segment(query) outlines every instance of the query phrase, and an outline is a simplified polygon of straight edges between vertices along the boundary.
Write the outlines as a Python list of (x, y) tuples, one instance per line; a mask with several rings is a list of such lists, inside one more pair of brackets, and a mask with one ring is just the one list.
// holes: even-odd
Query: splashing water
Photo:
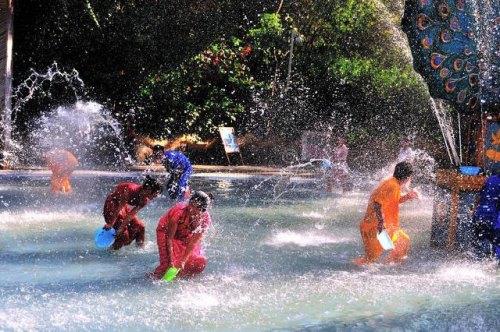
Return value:
[(319, 231), (309, 231), (305, 233), (301, 232), (296, 232), (288, 230), (286, 231), (282, 231), (275, 234), (267, 240), (266, 240), (265, 244), (271, 246), (279, 247), (287, 245), (296, 245), (300, 247), (313, 246), (321, 246), (325, 244), (345, 243), (355, 240), (349, 238), (329, 236), (326, 236)]
[(18, 116), (26, 104), (35, 97), (38, 92), (46, 93), (50, 98), (50, 91), (53, 85), (63, 83), (72, 90), (74, 97), (78, 100), (83, 91), (84, 86), (83, 82), (79, 77), (79, 73), (74, 69), (69, 73), (60, 71), (57, 62), (50, 65), (45, 73), (40, 73), (31, 68), (29, 76), (13, 90), (12, 97), (14, 104), (11, 110), (8, 106), (4, 111), (3, 123), (4, 129), (4, 151), (2, 151), (6, 164), (13, 165), (19, 162), (18, 156), (23, 146), (12, 137), (16, 130), (15, 124)]
[(486, 103), (498, 103), (499, 95), (499, 85), (498, 80), (500, 68), (499, 67), (500, 56), (498, 52), (498, 42), (500, 35), (500, 30), (498, 6), (498, 1), (492, 0), (471, 0), (469, 2), (476, 20), (474, 27), (475, 36), (480, 54), (479, 65), (480, 72), (481, 106)]
[[(121, 126), (113, 117), (110, 111), (98, 103), (90, 101), (84, 101), (85, 93), (84, 82), (80, 79), (78, 71), (74, 69), (69, 72), (61, 71), (58, 64), (54, 62), (43, 74), (32, 69), (27, 79), (17, 86), (13, 93), (14, 106), (11, 112), (6, 110), (5, 123), (5, 150), (3, 154), (10, 164), (16, 165), (21, 161), (30, 165), (37, 164), (43, 154), (54, 148), (63, 149), (68, 149), (75, 153), (81, 164), (86, 166), (107, 165), (119, 166), (126, 162), (132, 162), (124, 146), (121, 136)], [(55, 107), (43, 114), (31, 123), (25, 123), (29, 134), (23, 139), (13, 138), (17, 131), (16, 123), (23, 111), (31, 101), (38, 97), (56, 99), (53, 92), (62, 90), (68, 93), (75, 102), (71, 106), (71, 102), (65, 101), (66, 106)]]
[(118, 166), (126, 161), (131, 163), (131, 158), (126, 152), (121, 136), (121, 126), (112, 116), (110, 112), (98, 103), (78, 101), (72, 106), (61, 106), (50, 112), (41, 116), (36, 122), (30, 137), (34, 147), (38, 147), (40, 156), (45, 152), (56, 148), (60, 149), (64, 148), (73, 151), (80, 161), (80, 165), (93, 166), (105, 164)]
[(17, 86), (13, 92), (14, 106), (12, 112), (12, 121), (15, 122), (16, 118), (21, 111), (24, 105), (35, 97), (36, 93), (41, 92), (50, 94), (50, 90), (54, 84), (59, 84), (63, 83), (70, 88), (76, 100), (82, 99), (84, 92), (84, 84), (79, 76), (79, 72), (75, 69), (74, 69), (68, 73), (60, 70), (58, 65), (55, 61), (51, 66), (48, 67), (46, 73), (40, 73), (31, 68), (30, 76)]
[[(429, 248), (432, 201), (404, 204), (401, 213), (401, 223), (412, 239), (412, 252), (405, 264), (393, 266), (378, 264), (360, 269), (349, 262), (362, 251), (358, 226), (369, 193), (350, 193), (338, 198), (323, 199), (311, 181), (297, 183), (295, 191), (281, 196), (287, 205), (268, 204), (275, 178), (254, 189), (260, 180), (253, 178), (225, 178), (221, 187), (220, 178), (194, 177), (193, 187), (213, 188), (218, 200), (212, 210), (215, 231), (205, 238), (208, 265), (202, 275), (170, 284), (152, 282), (143, 275), (153, 269), (158, 261), (156, 245), (143, 251), (131, 246), (114, 253), (99, 251), (93, 247), (93, 232), (102, 224), (101, 205), (110, 187), (123, 177), (75, 175), (75, 194), (61, 202), (57, 213), (46, 210), (53, 198), (43, 195), (39, 178), (29, 177), (21, 191), (19, 178), (1, 175), (4, 187), (0, 188), (0, 202), (8, 203), (8, 208), (0, 203), (0, 213), (6, 220), (1, 226), (3, 234), (0, 245), (0, 328), (16, 330), (90, 329), (207, 330), (217, 331), (252, 330), (333, 330), (338, 329), (371, 330), (379, 328), (402, 330), (494, 330), (498, 323), (498, 304), (500, 300), (499, 275), (495, 266), (450, 258)], [(165, 211), (165, 201), (155, 200), (139, 216), (145, 221), (148, 244), (155, 239), (155, 223)], [(241, 201), (239, 193), (252, 191), (248, 201)], [(317, 229), (319, 214), (324, 227)], [(129, 178), (134, 181), (140, 175), (130, 173)], [(49, 184), (47, 174), (42, 180)]]
[(449, 111), (445, 107), (444, 101), (436, 100), (431, 97), (430, 100), (430, 105), (437, 120), (443, 137), (444, 144), (450, 160), (451, 164), (456, 165), (460, 165), (460, 159), (457, 150), (453, 126), (453, 122), (450, 116)]
[(434, 158), (431, 156), (424, 150), (416, 148), (406, 147), (400, 151), (395, 161), (392, 162), (378, 171), (374, 173), (372, 180), (375, 181), (392, 176), (396, 164), (403, 161), (406, 161), (412, 164), (414, 171), (414, 178), (416, 182), (422, 182), (426, 183), (435, 179), (435, 171), (437, 164)]

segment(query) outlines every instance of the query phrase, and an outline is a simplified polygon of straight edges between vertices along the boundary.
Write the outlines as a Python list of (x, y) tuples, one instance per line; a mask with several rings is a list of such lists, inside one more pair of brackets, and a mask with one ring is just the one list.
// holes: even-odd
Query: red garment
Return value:
[[(112, 249), (117, 250), (126, 245), (130, 245), (135, 239), (137, 245), (142, 246), (145, 240), (145, 226), (143, 222), (134, 215), (121, 235), (117, 236), (113, 244)], [(117, 232), (123, 222), (125, 217), (130, 211), (129, 207), (125, 207), (120, 213), (113, 226), (113, 227)]]
[[(156, 230), (160, 261), (159, 266), (155, 269), (154, 274), (157, 279), (162, 278), (169, 266), (169, 256), (167, 248), (167, 227), (170, 221), (178, 224), (173, 240), (173, 255), (172, 262), (174, 266), (179, 266), (185, 252), (188, 243), (191, 237), (195, 234), (204, 233), (211, 224), (211, 219), (209, 213), (205, 211), (198, 220), (191, 220), (187, 210), (187, 203), (179, 203), (174, 206), (165, 214), (160, 219)], [(200, 273), (204, 270), (207, 262), (201, 251), (201, 243), (198, 241), (185, 264), (184, 269), (180, 272), (179, 276), (188, 276)]]
[[(141, 208), (147, 204), (149, 200), (147, 199), (140, 199), (139, 194), (141, 187), (141, 185), (134, 183), (124, 182), (117, 185), (112, 193), (110, 193), (107, 197), (104, 205), (103, 212), (106, 224), (118, 230), (126, 217), (134, 207), (139, 207)], [(113, 249), (118, 250), (124, 245), (128, 245), (135, 240), (138, 245), (142, 245), (144, 243), (145, 235), (145, 228), (144, 223), (135, 216), (133, 216), (123, 233), (114, 240)]]
[(122, 182), (115, 187), (114, 191), (107, 196), (104, 206), (103, 213), (106, 224), (113, 226), (121, 214), (122, 218), (131, 210), (135, 207), (144, 207), (150, 201), (147, 199), (140, 200), (139, 194), (141, 187), (139, 184), (127, 182)]

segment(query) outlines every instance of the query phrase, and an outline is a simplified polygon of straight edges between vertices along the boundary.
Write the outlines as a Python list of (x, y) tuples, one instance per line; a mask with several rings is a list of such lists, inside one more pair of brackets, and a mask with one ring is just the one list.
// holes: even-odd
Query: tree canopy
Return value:
[(301, 130), (314, 128), (324, 124), (346, 134), (352, 142), (360, 142), (376, 135), (388, 137), (416, 131), (427, 132), (435, 130), (435, 122), (429, 115), (428, 94), (425, 86), (413, 70), (406, 40), (399, 29), (402, 0), (334, 0), (263, 1), (199, 0), (195, 1), (55, 0), (45, 2), (27, 0), (16, 3), (15, 16), (15, 82), (23, 81), (30, 67), (42, 70), (56, 60), (62, 68), (78, 70), (87, 87), (88, 97), (105, 104), (123, 123), (131, 118), (136, 131), (158, 137), (194, 133), (202, 137), (213, 137), (218, 126), (226, 125), (235, 126), (240, 133), (249, 131), (261, 136), (272, 135), (291, 139), (298, 136)]

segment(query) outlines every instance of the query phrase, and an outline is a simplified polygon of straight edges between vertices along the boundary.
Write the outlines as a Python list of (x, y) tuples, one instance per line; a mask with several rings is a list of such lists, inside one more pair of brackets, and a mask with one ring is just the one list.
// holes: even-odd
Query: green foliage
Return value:
[[(298, 136), (301, 130), (314, 128), (317, 123), (335, 126), (349, 133), (351, 142), (365, 140), (374, 130), (387, 137), (397, 128), (401, 132), (413, 127), (424, 128), (433, 125), (427, 112), (427, 91), (414, 72), (401, 44), (394, 35), (398, 23), (389, 7), (399, 7), (391, 1), (365, 0), (300, 0), (284, 3), (279, 13), (269, 11), (277, 5), (275, 1), (237, 1), (227, 0), (200, 2), (145, 2), (116, 0), (52, 1), (25, 0), (16, 4), (15, 30), (16, 34), (15, 80), (19, 83), (31, 66), (40, 71), (56, 60), (64, 69), (76, 68), (89, 89), (89, 97), (105, 103), (123, 120), (133, 108), (136, 131), (157, 136), (196, 133), (202, 137), (213, 136), (218, 126), (229, 125), (243, 131), (259, 126), (260, 131), (289, 139)], [(256, 94), (267, 107), (264, 113), (252, 114)], [(285, 91), (292, 40), (293, 56), (290, 74), (290, 89)]]
[(248, 32), (248, 36), (257, 42), (257, 46), (259, 45), (259, 41), (271, 37), (280, 37), (284, 31), (280, 15), (277, 13), (263, 13), (260, 17), (260, 21), (258, 26), (249, 30)]
[(341, 34), (346, 34), (366, 31), (372, 28), (375, 25), (376, 11), (375, 3), (371, 0), (347, 0), (340, 3), (336, 6), (331, 15), (332, 20)]
[(331, 64), (329, 68), (331, 75), (335, 76), (340, 79), (352, 84), (360, 85), (369, 80), (370, 86), (382, 95), (386, 95), (395, 89), (416, 88), (419, 83), (415, 74), (411, 67), (401, 68), (394, 66), (386, 68), (382, 67), (374, 59), (356, 58), (349, 58), (341, 57)]
[(271, 80), (272, 75), (275, 71), (275, 67), (284, 61), (286, 54), (289, 34), (286, 33), (281, 15), (274, 13), (264, 13), (260, 15), (259, 22), (256, 26), (250, 29), (243, 37), (252, 47), (253, 51), (252, 55), (248, 60), (248, 64), (251, 68), (253, 74), (262, 82), (267, 82), (269, 87), (272, 85)]
[(140, 95), (143, 111), (144, 125), (151, 128), (151, 134), (158, 136), (169, 134), (176, 135), (195, 132), (204, 137), (214, 134), (218, 126), (233, 125), (243, 120), (245, 115), (245, 105), (249, 103), (251, 97), (250, 92), (258, 87), (259, 83), (254, 80), (243, 60), (241, 43), (236, 39), (232, 39), (232, 46), (224, 41), (211, 44), (206, 50), (190, 58), (174, 69), (151, 75), (140, 88)]
[(142, 115), (142, 125), (150, 129), (150, 133), (157, 136), (176, 135), (188, 132), (195, 132), (204, 138), (215, 134), (218, 126), (233, 126), (241, 128), (249, 117), (249, 107), (252, 103), (252, 94), (256, 91), (267, 91), (273, 88), (269, 71), (273, 70), (276, 61), (283, 58), (284, 52), (277, 46), (286, 45), (286, 41), (283, 37), (284, 30), (280, 15), (273, 13), (260, 15), (259, 24), (241, 36), (234, 36), (211, 43), (205, 50), (186, 60), (175, 68), (151, 74), (141, 86), (138, 105)]

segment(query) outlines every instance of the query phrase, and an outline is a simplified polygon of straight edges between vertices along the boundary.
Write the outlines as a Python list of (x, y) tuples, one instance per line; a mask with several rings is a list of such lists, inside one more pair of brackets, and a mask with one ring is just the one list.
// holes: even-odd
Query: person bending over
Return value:
[(206, 266), (207, 260), (201, 253), (201, 244), (203, 236), (206, 231), (211, 224), (211, 218), (207, 210), (211, 200), (211, 196), (201, 191), (194, 191), (192, 195), (187, 203), (182, 202), (175, 205), (170, 209), (160, 218), (156, 231), (160, 263), (153, 273), (153, 277), (157, 279), (161, 279), (169, 267), (173, 267), (180, 268), (179, 276), (191, 276), (202, 272)]
[(107, 197), (104, 204), (103, 213), (105, 221), (105, 229), (115, 228), (116, 232), (116, 236), (112, 249), (117, 250), (126, 245), (130, 244), (135, 240), (138, 247), (143, 247), (145, 238), (145, 224), (137, 217), (137, 213), (153, 199), (161, 193), (162, 187), (158, 181), (147, 175), (142, 185), (130, 182), (125, 182), (119, 183)]
[(364, 247), (365, 255), (355, 260), (354, 263), (360, 265), (375, 262), (380, 258), (383, 250), (377, 238), (377, 234), (383, 230), (386, 229), (394, 244), (395, 248), (390, 253), (389, 258), (389, 262), (399, 262), (406, 258), (410, 245), (410, 237), (400, 228), (399, 221), (399, 204), (417, 198), (418, 196), (417, 192), (413, 190), (401, 197), (401, 187), (408, 183), (411, 179), (413, 172), (412, 166), (407, 162), (400, 162), (396, 166), (392, 177), (381, 182), (379, 185), (371, 194), (366, 212), (364, 217), (360, 223), (360, 231)]
[(163, 147), (164, 146), (158, 145), (153, 147), (153, 152), (155, 160), (163, 164), (169, 176), (166, 186), (167, 193), (171, 199), (181, 200), (189, 197), (189, 180), (193, 171), (190, 161), (182, 152), (174, 150), (164, 152)]

